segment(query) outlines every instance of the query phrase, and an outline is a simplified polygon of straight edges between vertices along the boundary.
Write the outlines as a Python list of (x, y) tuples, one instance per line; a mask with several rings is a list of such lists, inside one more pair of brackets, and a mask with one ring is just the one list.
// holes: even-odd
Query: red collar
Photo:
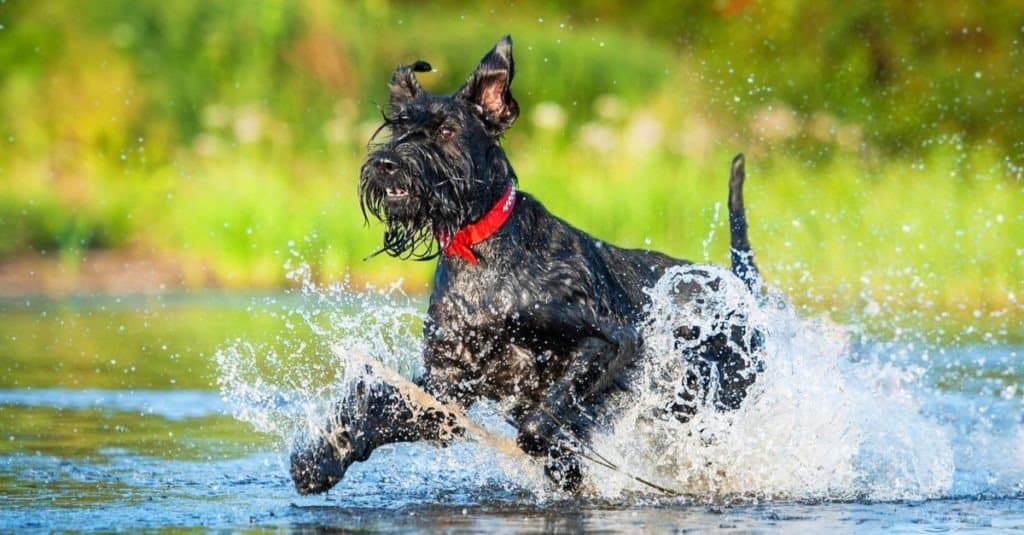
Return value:
[(444, 235), (437, 236), (444, 253), (451, 256), (459, 256), (471, 264), (478, 265), (478, 260), (470, 248), (484, 241), (496, 232), (509, 218), (516, 204), (516, 199), (514, 183), (510, 182), (504, 194), (489, 211), (479, 220), (462, 228), (453, 235), (450, 240)]

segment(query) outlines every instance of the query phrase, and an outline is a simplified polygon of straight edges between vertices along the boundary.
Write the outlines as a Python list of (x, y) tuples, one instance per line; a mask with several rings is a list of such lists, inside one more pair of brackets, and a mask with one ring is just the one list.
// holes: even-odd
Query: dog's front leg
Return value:
[(414, 392), (370, 375), (357, 382), (346, 397), (336, 405), (324, 431), (310, 443), (293, 452), (291, 458), (291, 474), (298, 493), (309, 494), (325, 492), (341, 480), (351, 463), (365, 461), (376, 448), (389, 443), (431, 440), (447, 442), (466, 431), (458, 426), (456, 415), (436, 407), (428, 407), (417, 402)]
[(578, 457), (573, 453), (579, 451), (589, 429), (592, 407), (613, 385), (629, 363), (635, 359), (640, 335), (631, 327), (605, 325), (577, 342), (569, 357), (568, 367), (561, 377), (548, 388), (541, 403), (528, 409), (518, 421), (519, 432), (517, 441), (522, 449), (533, 456), (547, 456), (546, 470), (549, 476), (565, 490), (573, 491), (578, 489), (582, 478)]

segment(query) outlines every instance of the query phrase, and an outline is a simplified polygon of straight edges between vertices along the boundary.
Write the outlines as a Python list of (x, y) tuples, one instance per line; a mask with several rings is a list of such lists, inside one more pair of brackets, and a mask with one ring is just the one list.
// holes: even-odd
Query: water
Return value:
[[(622, 402), (621, 417), (600, 430), (593, 447), (631, 473), (683, 492), (683, 497), (665, 498), (618, 472), (590, 465), (590, 494), (573, 500), (549, 488), (538, 468), (465, 441), (440, 450), (428, 444), (391, 445), (378, 450), (368, 462), (354, 465), (341, 484), (325, 496), (299, 497), (287, 476), (287, 444), (320, 425), (327, 402), (343, 390), (345, 352), (331, 352), (332, 343), (361, 348), (408, 375), (417, 371), (419, 300), (393, 289), (367, 294), (339, 285), (327, 289), (311, 285), (300, 266), (295, 276), (304, 287), (293, 295), (115, 298), (0, 302), (0, 529), (42, 528), (96, 530), (189, 527), (240, 529), (255, 527), (306, 529), (325, 527), (381, 531), (700, 530), (818, 532), (834, 530), (899, 532), (1024, 529), (1024, 366), (1019, 345), (932, 346), (923, 332), (894, 341), (868, 341), (824, 320), (808, 321), (787, 308), (746, 306), (751, 320), (768, 330), (764, 372), (749, 403), (733, 414), (703, 413), (688, 426), (649, 416), (664, 398), (654, 378), (677, 372), (657, 338), (674, 321), (703, 321), (677, 309), (647, 326), (653, 360), (645, 372), (652, 388)], [(495, 433), (512, 434), (495, 407), (483, 404), (471, 414)]]

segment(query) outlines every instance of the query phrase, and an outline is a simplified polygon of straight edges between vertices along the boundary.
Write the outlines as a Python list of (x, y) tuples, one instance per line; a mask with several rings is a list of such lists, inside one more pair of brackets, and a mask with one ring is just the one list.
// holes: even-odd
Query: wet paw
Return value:
[(348, 467), (355, 460), (349, 443), (344, 433), (331, 437), (321, 437), (303, 447), (296, 448), (292, 453), (290, 458), (291, 464), (290, 473), (296, 489), (302, 495), (323, 493), (330, 489), (342, 479)]

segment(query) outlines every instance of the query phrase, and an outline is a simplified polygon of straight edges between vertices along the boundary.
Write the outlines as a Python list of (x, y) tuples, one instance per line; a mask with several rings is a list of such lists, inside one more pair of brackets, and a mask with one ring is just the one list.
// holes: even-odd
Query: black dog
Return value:
[[(535, 198), (516, 189), (517, 178), (498, 140), (519, 116), (519, 108), (509, 89), (514, 73), (511, 38), (505, 37), (486, 55), (461, 89), (449, 96), (433, 96), (421, 89), (413, 73), (432, 70), (423, 60), (396, 69), (390, 83), (390, 109), (383, 126), (392, 136), (370, 153), (361, 171), (359, 190), (362, 209), (387, 224), (382, 251), (399, 258), (439, 258), (425, 328), (424, 374), (416, 382), (436, 398), (465, 408), (481, 398), (501, 401), (518, 431), (517, 443), (525, 452), (545, 460), (546, 473), (566, 490), (577, 489), (582, 477), (577, 452), (611, 392), (629, 388), (630, 373), (644, 353), (639, 331), (648, 298), (645, 293), (669, 267), (690, 264), (654, 251), (622, 249), (599, 241), (549, 213)], [(340, 480), (351, 463), (366, 460), (376, 447), (392, 442), (426, 440), (446, 441), (462, 433), (451, 414), (419, 407), (395, 387), (382, 381), (363, 380), (338, 405), (324, 436), (293, 452), (291, 473), (300, 494), (324, 492)], [(688, 421), (702, 401), (720, 409), (737, 409), (757, 373), (750, 356), (759, 342), (759, 334), (735, 325), (713, 334), (682, 326), (675, 333), (680, 339), (701, 340), (681, 357), (691, 364), (672, 409), (679, 420)], [(740, 155), (733, 161), (729, 200), (733, 272), (757, 293), (760, 279), (751, 254), (742, 200), (743, 162)], [(681, 298), (698, 302), (716, 291), (720, 280), (679, 289)]]

